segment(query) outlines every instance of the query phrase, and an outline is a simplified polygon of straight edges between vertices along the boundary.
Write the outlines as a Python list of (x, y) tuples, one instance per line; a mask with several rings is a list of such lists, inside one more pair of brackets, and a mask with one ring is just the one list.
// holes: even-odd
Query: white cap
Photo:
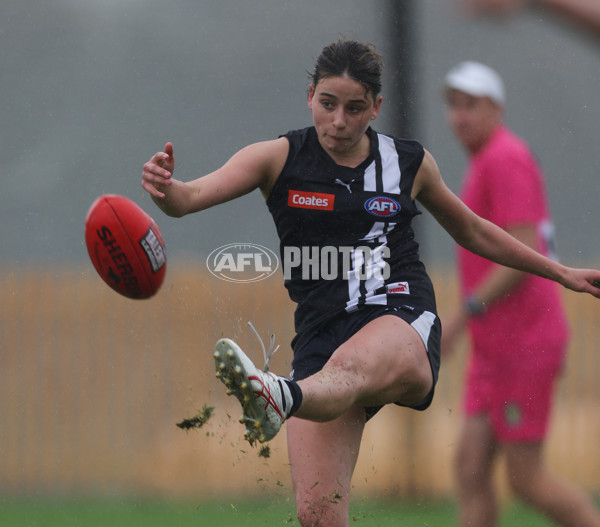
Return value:
[(478, 62), (470, 61), (465, 61), (457, 65), (446, 75), (445, 82), (446, 88), (453, 89), (463, 92), (476, 97), (488, 97), (498, 104), (504, 106), (506, 99), (504, 84), (499, 74), (491, 68)]

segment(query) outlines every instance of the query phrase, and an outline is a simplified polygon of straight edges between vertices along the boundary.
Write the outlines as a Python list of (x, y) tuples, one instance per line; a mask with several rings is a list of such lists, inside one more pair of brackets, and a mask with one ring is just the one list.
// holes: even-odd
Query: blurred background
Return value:
[[(219, 492), (290, 495), (284, 439), (274, 440), (268, 460), (243, 444), (237, 409), (224, 396), (212, 377), (212, 345), (224, 334), (255, 350), (260, 349), (245, 324), (250, 318), (261, 333), (275, 332), (282, 346), (275, 368), (289, 370), (293, 309), (277, 276), (255, 284), (226, 284), (206, 272), (205, 257), (213, 250), (228, 243), (247, 242), (278, 249), (274, 226), (258, 191), (214, 210), (177, 220), (162, 216), (140, 186), (141, 166), (168, 141), (174, 142), (177, 178), (191, 179), (215, 169), (240, 147), (312, 124), (306, 101), (308, 73), (322, 48), (341, 35), (374, 43), (385, 57), (384, 105), (375, 127), (378, 131), (418, 139), (433, 153), (449, 186), (456, 192), (467, 161), (446, 125), (440, 85), (446, 72), (460, 60), (475, 59), (497, 68), (508, 86), (507, 124), (530, 143), (546, 173), (562, 262), (575, 265), (600, 266), (598, 158), (600, 42), (553, 17), (533, 11), (509, 20), (467, 20), (449, 1), (325, 0), (240, 2), (183, 0), (3, 0), (0, 10), (1, 136), (3, 165), (0, 204), (0, 493), (6, 496), (137, 495), (210, 498)], [(369, 425), (355, 479), (356, 493), (405, 497), (453, 498), (451, 459), (458, 418), (463, 354), (444, 364), (437, 399), (430, 411), (420, 415), (393, 407)], [(120, 298), (100, 281), (89, 262), (83, 238), (85, 214), (96, 197), (109, 192), (131, 197), (156, 219), (166, 241), (169, 260), (166, 282), (156, 297), (143, 303)], [(600, 490), (598, 352), (600, 310), (591, 299), (565, 293), (575, 335), (549, 444), (550, 464), (594, 493)], [(442, 317), (456, 302), (452, 241), (437, 224), (424, 214), (418, 224), (424, 258), (436, 283)], [(202, 431), (182, 432), (174, 424), (206, 405), (215, 406), (215, 413)]]
[[(82, 234), (83, 219), (94, 198), (103, 193), (125, 194), (157, 216), (158, 212), (140, 187), (141, 165), (168, 140), (174, 141), (178, 178), (191, 179), (217, 168), (236, 150), (252, 142), (274, 138), (288, 130), (312, 124), (306, 104), (307, 74), (322, 48), (340, 35), (376, 43), (386, 61), (383, 111), (375, 126), (381, 132), (410, 134), (432, 151), (449, 185), (457, 190), (465, 159), (447, 127), (440, 92), (445, 73), (462, 59), (480, 60), (496, 68), (505, 79), (508, 93), (507, 122), (529, 142), (546, 170), (562, 259), (571, 262), (598, 258), (597, 127), (600, 117), (597, 89), (600, 79), (600, 44), (553, 19), (533, 12), (504, 21), (472, 20), (462, 18), (451, 2), (428, 0), (397, 2), (381, 0), (346, 1), (342, 8), (332, 1), (307, 1), (301, 5), (285, 0), (253, 2), (128, 0), (124, 3), (108, 0), (3, 0), (1, 29), (3, 188), (0, 198), (0, 260), (20, 267), (52, 262), (60, 266), (87, 260)], [(258, 192), (237, 202), (181, 221), (158, 217), (172, 258), (196, 258), (227, 242), (249, 241), (277, 248), (274, 227)], [(450, 263), (452, 246), (446, 234), (423, 218), (423, 249), (428, 263)]]

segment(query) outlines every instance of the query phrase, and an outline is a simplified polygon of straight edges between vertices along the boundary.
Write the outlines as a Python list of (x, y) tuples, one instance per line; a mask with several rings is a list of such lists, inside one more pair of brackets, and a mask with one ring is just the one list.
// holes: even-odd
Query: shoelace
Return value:
[(258, 339), (262, 349), (263, 353), (264, 361), (263, 372), (267, 372), (269, 369), (268, 364), (272, 357), (279, 348), (279, 345), (275, 346), (275, 335), (271, 333), (270, 336), (270, 342), (269, 349), (267, 350), (262, 339), (252, 323), (248, 320), (248, 325)]

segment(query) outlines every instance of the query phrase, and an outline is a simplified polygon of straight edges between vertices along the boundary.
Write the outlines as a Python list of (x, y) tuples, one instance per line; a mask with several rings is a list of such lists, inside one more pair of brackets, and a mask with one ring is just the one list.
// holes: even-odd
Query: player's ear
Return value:
[(381, 105), (383, 99), (382, 96), (378, 96), (375, 101), (373, 110), (371, 114), (371, 120), (375, 120), (379, 114)]
[(312, 83), (309, 87), (308, 94), (308, 106), (312, 111), (313, 105), (313, 101), (315, 90), (315, 88), (313, 84)]

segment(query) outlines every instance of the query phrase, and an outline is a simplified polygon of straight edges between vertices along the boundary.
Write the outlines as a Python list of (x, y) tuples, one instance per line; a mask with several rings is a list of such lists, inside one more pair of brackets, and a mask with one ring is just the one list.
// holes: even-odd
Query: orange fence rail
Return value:
[[(234, 337), (260, 361), (261, 350), (246, 324), (250, 319), (264, 337), (274, 331), (282, 349), (273, 357), (273, 371), (289, 372), (293, 306), (277, 277), (250, 284), (230, 284), (197, 269), (172, 266), (161, 291), (151, 300), (135, 301), (122, 298), (104, 285), (92, 270), (52, 271), (4, 271), (0, 287), (0, 493), (97, 494), (126, 493), (198, 498), (218, 492), (253, 493), (264, 491), (291, 495), (284, 433), (271, 442), (268, 459), (243, 441), (237, 403), (228, 398), (213, 374), (212, 348), (219, 337)], [(427, 412), (419, 413), (396, 407), (385, 408), (367, 427), (354, 480), (355, 491), (365, 494), (438, 497), (453, 496), (452, 462), (459, 419), (464, 353), (459, 353), (444, 362), (435, 402)], [(600, 490), (600, 384), (600, 303), (588, 295), (565, 293), (573, 334), (567, 370), (560, 386), (547, 453), (552, 468), (594, 492)], [(441, 315), (450, 311), (456, 302), (456, 286), (452, 277), (433, 272)], [(215, 407), (214, 415), (201, 430), (185, 432), (176, 427), (178, 420), (195, 415), (204, 405)]]

